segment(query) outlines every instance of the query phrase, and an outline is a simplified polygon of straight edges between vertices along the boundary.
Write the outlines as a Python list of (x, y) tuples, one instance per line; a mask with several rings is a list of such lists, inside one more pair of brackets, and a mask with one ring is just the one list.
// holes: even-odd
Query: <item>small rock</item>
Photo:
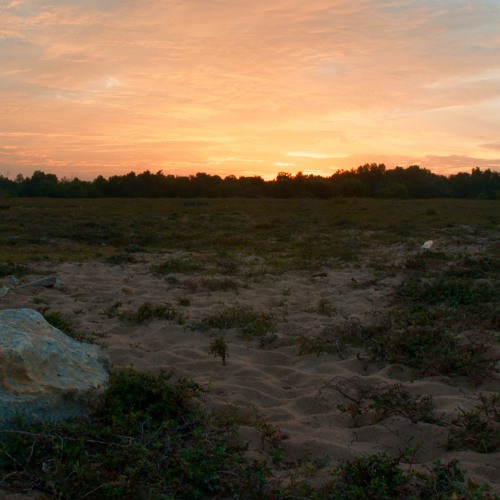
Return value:
[(11, 275), (6, 277), (8, 278), (7, 279), (8, 283), (14, 286), (15, 286), (19, 285), (20, 281), (15, 276)]
[(9, 291), (9, 288), (7, 287), (3, 287), (1, 288), (0, 289), (0, 298), (5, 297)]

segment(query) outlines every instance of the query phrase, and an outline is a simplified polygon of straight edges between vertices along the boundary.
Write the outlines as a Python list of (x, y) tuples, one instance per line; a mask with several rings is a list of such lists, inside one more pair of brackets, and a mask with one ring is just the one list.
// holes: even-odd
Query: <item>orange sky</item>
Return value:
[(283, 171), (331, 175), (337, 168), (352, 168), (368, 162), (385, 163), (388, 168), (417, 164), (444, 175), (477, 167), (500, 170), (500, 0), (127, 0), (0, 0), (0, 176), (30, 175), (36, 170), (85, 179), (147, 170), (184, 175), (200, 172), (223, 175), (260, 175), (268, 179)]

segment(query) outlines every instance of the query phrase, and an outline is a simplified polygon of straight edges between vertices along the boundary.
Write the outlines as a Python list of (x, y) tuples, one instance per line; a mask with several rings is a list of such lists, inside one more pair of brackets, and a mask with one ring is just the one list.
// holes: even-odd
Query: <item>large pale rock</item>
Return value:
[(60, 419), (84, 413), (85, 394), (88, 389), (101, 386), (107, 382), (109, 361), (102, 349), (94, 345), (80, 343), (49, 324), (39, 312), (28, 309), (0, 310), (0, 423), (8, 421), (18, 413), (24, 413), (31, 419)]

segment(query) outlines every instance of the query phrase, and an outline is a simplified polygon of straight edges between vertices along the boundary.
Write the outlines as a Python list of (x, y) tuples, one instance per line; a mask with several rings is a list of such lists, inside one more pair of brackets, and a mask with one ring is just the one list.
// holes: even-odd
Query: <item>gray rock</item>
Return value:
[(95, 345), (80, 343), (49, 324), (39, 312), (28, 309), (0, 310), (0, 424), (4, 425), (19, 413), (25, 414), (27, 418), (35, 420), (61, 419), (85, 413), (85, 402), (89, 389), (103, 387), (108, 378), (109, 359), (101, 348)]
[(9, 290), (9, 288), (7, 287), (1, 287), (0, 290), (0, 298), (4, 297), (8, 294)]

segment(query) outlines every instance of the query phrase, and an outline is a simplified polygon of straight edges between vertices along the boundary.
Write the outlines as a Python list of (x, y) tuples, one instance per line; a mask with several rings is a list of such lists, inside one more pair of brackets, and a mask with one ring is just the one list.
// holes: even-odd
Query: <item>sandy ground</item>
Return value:
[[(412, 394), (433, 395), (437, 413), (449, 421), (458, 414), (459, 408), (470, 409), (476, 404), (479, 392), (487, 394), (500, 389), (499, 379), (490, 379), (476, 386), (462, 377), (436, 377), (415, 378), (408, 368), (376, 362), (360, 349), (339, 346), (338, 353), (300, 355), (297, 338), (314, 336), (326, 328), (333, 328), (349, 319), (362, 321), (387, 305), (394, 286), (399, 281), (396, 274), (381, 280), (369, 269), (325, 269), (314, 273), (303, 271), (276, 275), (259, 272), (259, 261), (240, 262), (237, 271), (230, 276), (213, 272), (172, 274), (169, 279), (152, 274), (150, 266), (180, 255), (162, 254), (136, 254), (137, 262), (117, 266), (95, 261), (82, 263), (38, 264), (35, 274), (22, 278), (23, 283), (44, 276), (56, 276), (65, 284), (54, 288), (12, 286), (8, 294), (0, 300), (0, 308), (48, 308), (71, 320), (79, 332), (99, 335), (115, 369), (132, 365), (137, 369), (157, 371), (165, 369), (193, 379), (206, 388), (205, 402), (216, 411), (238, 416), (241, 423), (241, 436), (250, 443), (249, 454), (257, 458), (265, 456), (260, 433), (255, 426), (258, 421), (276, 425), (288, 437), (281, 443), (286, 461), (297, 461), (306, 455), (314, 459), (328, 457), (331, 465), (364, 454), (384, 451), (396, 455), (410, 447), (415, 450), (412, 467), (430, 466), (436, 458), (446, 462), (456, 457), (469, 477), (478, 482), (486, 481), (500, 494), (500, 453), (482, 454), (470, 451), (446, 451), (448, 431), (444, 426), (412, 421), (401, 416), (391, 417), (377, 422), (367, 417), (356, 423), (336, 405), (347, 402), (339, 392), (328, 387), (327, 382), (357, 378), (361, 384), (403, 383)], [(256, 341), (243, 340), (236, 328), (224, 332), (230, 353), (226, 365), (209, 353), (210, 334), (190, 327), (209, 314), (231, 305), (250, 306), (259, 311), (271, 312), (278, 320), (277, 341), (262, 349)], [(135, 311), (143, 303), (172, 305), (182, 317), (182, 321), (151, 320), (135, 326), (103, 312), (118, 302), (120, 312)], [(227, 290), (209, 290), (207, 279), (229, 279), (238, 287)], [(320, 300), (333, 306), (330, 317), (316, 309)], [(205, 255), (192, 255), (188, 258), (203, 260)], [(247, 278), (246, 270), (253, 268), (253, 277)]]

